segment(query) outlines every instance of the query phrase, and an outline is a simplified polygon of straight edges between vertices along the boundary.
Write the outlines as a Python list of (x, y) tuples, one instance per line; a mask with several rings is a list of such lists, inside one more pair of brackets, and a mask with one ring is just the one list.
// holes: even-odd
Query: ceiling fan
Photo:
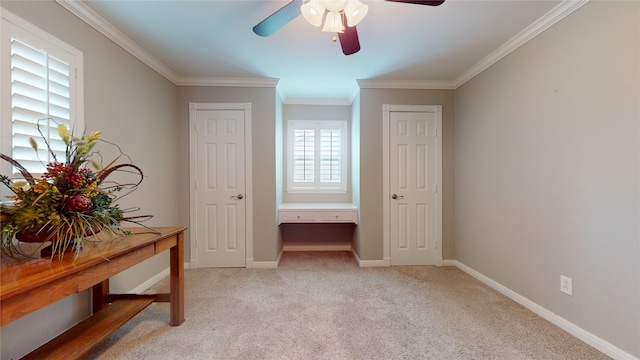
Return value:
[[(351, 3), (358, 3), (361, 7), (354, 10), (354, 13), (360, 12), (356, 23), (360, 21), (366, 13), (367, 6), (355, 0), (293, 0), (253, 27), (254, 34), (265, 37), (271, 35), (298, 16), (303, 14), (307, 20), (315, 26), (319, 26), (323, 19), (326, 19), (325, 28), (321, 31), (337, 32), (344, 55), (350, 55), (360, 51), (360, 45), (357, 30), (350, 13), (344, 12)], [(422, 1), (420, 0), (385, 0), (385, 1), (434, 6), (440, 6), (445, 0)], [(316, 16), (315, 20), (311, 20), (307, 15), (310, 13)], [(335, 17), (330, 20), (335, 22), (332, 26), (328, 26), (331, 16)], [(320, 8), (315, 8), (315, 6), (320, 6)]]

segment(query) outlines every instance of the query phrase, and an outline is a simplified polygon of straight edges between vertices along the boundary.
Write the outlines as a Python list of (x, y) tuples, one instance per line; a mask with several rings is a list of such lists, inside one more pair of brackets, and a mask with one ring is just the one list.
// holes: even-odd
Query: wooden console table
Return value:
[[(153, 302), (170, 302), (170, 325), (177, 326), (184, 322), (184, 227), (159, 227), (154, 229), (157, 233), (144, 228), (129, 228), (135, 235), (100, 241), (86, 246), (74, 262), (73, 253), (66, 254), (63, 260), (42, 258), (19, 262), (3, 260), (0, 264), (0, 326), (7, 324), (63, 298), (87, 289), (92, 288), (93, 294), (93, 315), (84, 321), (27, 355), (24, 359), (70, 359), (79, 357)], [(170, 294), (141, 295), (129, 294), (109, 294), (109, 278), (165, 250), (170, 250)]]

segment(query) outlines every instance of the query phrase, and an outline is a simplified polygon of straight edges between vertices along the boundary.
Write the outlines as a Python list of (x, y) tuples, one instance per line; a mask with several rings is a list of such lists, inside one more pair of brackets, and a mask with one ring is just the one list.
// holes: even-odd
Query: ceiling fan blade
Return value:
[(438, 6), (445, 2), (444, 1), (444, 0), (425, 1), (417, 0), (385, 0), (387, 1), (405, 3), (416, 4), (421, 5)]
[(356, 27), (348, 27), (348, 25), (343, 33), (338, 33), (338, 35), (342, 49), (344, 55), (350, 55), (355, 53), (360, 50), (360, 45), (357, 31)]
[(253, 27), (254, 34), (265, 37), (271, 35), (295, 18), (301, 14), (301, 10), (302, 0), (294, 0), (289, 3)]

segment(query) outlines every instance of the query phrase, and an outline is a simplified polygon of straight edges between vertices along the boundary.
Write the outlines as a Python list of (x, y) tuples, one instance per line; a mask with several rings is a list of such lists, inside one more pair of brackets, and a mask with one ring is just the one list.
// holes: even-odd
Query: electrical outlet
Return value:
[(561, 275), (560, 278), (560, 290), (561, 292), (571, 296), (573, 295), (573, 293), (572, 278), (571, 278)]

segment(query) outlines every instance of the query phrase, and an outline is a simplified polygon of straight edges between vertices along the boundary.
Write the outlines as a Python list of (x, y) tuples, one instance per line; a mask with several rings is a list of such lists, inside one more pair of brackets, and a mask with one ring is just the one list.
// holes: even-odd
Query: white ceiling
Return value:
[(432, 84), (425, 87), (454, 88), (474, 74), (474, 69), (485, 67), (565, 15), (574, 1), (548, 0), (501, 0), (497, 1), (475, 0), (449, 0), (437, 7), (372, 0), (363, 2), (370, 6), (367, 16), (357, 27), (362, 50), (351, 56), (343, 55), (339, 44), (331, 41), (332, 34), (323, 33), (299, 16), (270, 37), (259, 37), (252, 32), (252, 27), (283, 6), (289, 1), (151, 0), (91, 0), (79, 1), (57, 0), (65, 7), (90, 19), (113, 38), (130, 45), (134, 52), (174, 82), (184, 84), (226, 79), (265, 78), (279, 79), (278, 90), (284, 99), (317, 98), (352, 99), (358, 88), (356, 80), (385, 81), (393, 80), (401, 83)]

